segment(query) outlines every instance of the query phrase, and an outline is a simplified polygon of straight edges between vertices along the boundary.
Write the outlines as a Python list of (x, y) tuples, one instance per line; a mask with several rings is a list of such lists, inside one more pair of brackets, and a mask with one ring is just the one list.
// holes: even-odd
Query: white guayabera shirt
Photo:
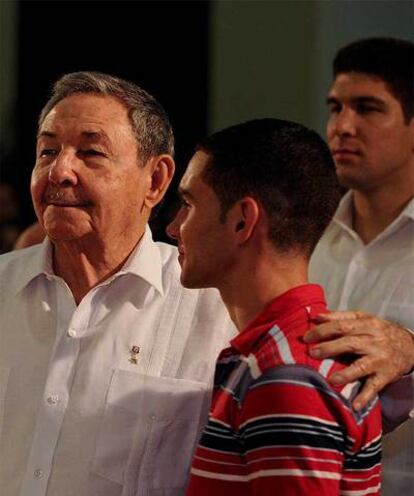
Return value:
[(192, 453), (205, 420), (210, 398), (209, 394), (216, 357), (235, 332), (216, 290), (184, 290), (180, 284), (176, 248), (165, 244), (154, 243), (148, 228), (142, 240), (119, 272), (89, 292), (77, 307), (66, 283), (54, 274), (51, 265), (51, 246), (46, 240), (42, 245), (4, 255), (0, 259), (0, 492), (8, 496), (112, 496), (141, 495), (174, 496), (183, 494), (189, 471)]
[[(311, 259), (310, 270), (310, 280), (324, 286), (329, 308), (336, 310), (363, 310), (414, 329), (414, 198), (407, 206), (397, 219), (372, 241), (366, 246), (352, 228), (352, 193), (348, 192), (342, 200), (332, 222), (317, 246)], [(390, 496), (414, 494), (414, 418), (412, 418), (394, 432), (384, 437), (383, 464), (383, 495)], [(414, 417), (414, 376), (410, 375), (388, 388), (381, 397), (383, 410), (383, 414), (391, 424), (397, 424), (409, 416)]]

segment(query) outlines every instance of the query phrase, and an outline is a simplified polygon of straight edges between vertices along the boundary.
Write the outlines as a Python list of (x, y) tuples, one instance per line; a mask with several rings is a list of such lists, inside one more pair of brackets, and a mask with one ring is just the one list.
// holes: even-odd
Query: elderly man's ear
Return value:
[(151, 181), (144, 202), (148, 208), (152, 208), (160, 202), (165, 194), (171, 181), (175, 171), (175, 165), (174, 160), (168, 153), (150, 158), (148, 162), (145, 166), (149, 168), (150, 176)]

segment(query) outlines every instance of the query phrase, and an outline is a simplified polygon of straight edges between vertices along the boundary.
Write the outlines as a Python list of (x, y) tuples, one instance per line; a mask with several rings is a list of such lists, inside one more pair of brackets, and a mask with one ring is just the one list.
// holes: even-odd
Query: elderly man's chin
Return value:
[(91, 232), (91, 226), (89, 217), (83, 210), (76, 208), (61, 208), (49, 206), (39, 215), (40, 222), (48, 236), (53, 241), (66, 241), (80, 239)]
[(44, 220), (42, 224), (45, 231), (50, 240), (54, 243), (76, 241), (86, 237), (92, 233), (91, 227), (88, 223), (82, 222), (76, 222), (76, 223), (59, 220)]

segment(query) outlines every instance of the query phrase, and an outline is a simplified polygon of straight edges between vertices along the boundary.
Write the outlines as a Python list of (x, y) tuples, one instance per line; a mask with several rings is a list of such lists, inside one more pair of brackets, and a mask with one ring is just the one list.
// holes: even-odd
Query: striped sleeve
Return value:
[(251, 494), (263, 496), (274, 495), (276, 487), (278, 493), (287, 496), (302, 494), (319, 496), (341, 494), (349, 496), (359, 496), (379, 493), (380, 479), (380, 445), (381, 423), (379, 408), (375, 407), (360, 417), (356, 416), (344, 399), (334, 391), (316, 371), (304, 366), (287, 365), (273, 368), (250, 384), (238, 408), (238, 433), (245, 461), (243, 479), (250, 487)]

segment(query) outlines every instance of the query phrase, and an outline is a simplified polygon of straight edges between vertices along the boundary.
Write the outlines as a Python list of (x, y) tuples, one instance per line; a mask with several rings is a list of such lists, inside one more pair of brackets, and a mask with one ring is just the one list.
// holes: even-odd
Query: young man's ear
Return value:
[(233, 228), (239, 244), (242, 244), (250, 239), (259, 220), (260, 214), (260, 208), (257, 200), (251, 197), (245, 197), (238, 202), (237, 201), (236, 207), (233, 213)]
[(151, 182), (145, 198), (145, 205), (150, 208), (152, 208), (159, 203), (165, 194), (174, 174), (175, 168), (174, 160), (168, 153), (154, 157), (152, 157), (144, 167), (149, 167), (151, 175)]

